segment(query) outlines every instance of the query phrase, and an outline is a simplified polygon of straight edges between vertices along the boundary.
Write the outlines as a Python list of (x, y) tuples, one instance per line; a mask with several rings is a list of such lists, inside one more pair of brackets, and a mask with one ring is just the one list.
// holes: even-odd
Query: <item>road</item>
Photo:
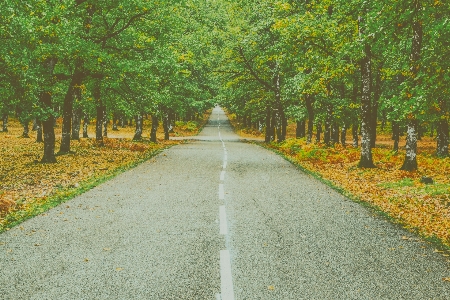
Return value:
[(29, 220), (0, 235), (0, 299), (7, 299), (249, 299), (450, 299), (450, 283), (441, 280), (450, 275), (446, 258), (434, 252), (434, 248), (417, 237), (377, 216), (371, 211), (349, 200), (301, 171), (277, 155), (258, 146), (242, 142), (233, 132), (222, 109), (216, 106), (206, 127), (192, 142), (170, 148), (153, 159), (42, 215)]

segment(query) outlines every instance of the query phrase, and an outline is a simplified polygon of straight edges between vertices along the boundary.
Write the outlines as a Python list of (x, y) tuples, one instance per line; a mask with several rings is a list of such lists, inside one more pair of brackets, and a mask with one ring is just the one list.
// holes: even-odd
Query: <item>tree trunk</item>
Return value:
[(341, 132), (341, 145), (345, 147), (346, 145), (346, 138), (347, 128), (346, 124), (343, 124)]
[(73, 104), (76, 92), (76, 90), (81, 84), (82, 77), (78, 70), (75, 70), (70, 83), (64, 99), (63, 108), (63, 113), (62, 134), (61, 143), (59, 153), (70, 153), (70, 146), (72, 126), (73, 112)]
[(44, 142), (43, 137), (42, 122), (40, 120), (36, 119), (36, 141), (37, 143), (41, 143)]
[(102, 99), (101, 98), (101, 83), (100, 79), (96, 79), (98, 80), (94, 83), (93, 94), (93, 96), (95, 100), (96, 106), (96, 140), (98, 144), (98, 145), (102, 146), (104, 145), (103, 140), (103, 133), (102, 131), (103, 127), (103, 123), (104, 111), (105, 111)]
[(337, 122), (333, 122), (331, 130), (331, 140), (333, 145), (337, 143), (339, 143), (339, 126)]
[(118, 123), (118, 117), (116, 113), (113, 113), (112, 130), (115, 131), (119, 131), (117, 121)]
[(406, 153), (405, 160), (400, 170), (411, 171), (417, 170), (417, 157), (416, 159), (417, 153), (417, 120), (410, 120), (408, 123), (407, 128), (406, 149)]
[(269, 104), (266, 108), (266, 123), (265, 142), (268, 143), (272, 142), (273, 140), (274, 135), (273, 134), (273, 125), (271, 119), (272, 117), (271, 108)]
[(318, 122), (316, 126), (316, 142), (319, 143), (320, 143), (322, 130), (322, 126), (321, 122)]
[(135, 134), (133, 138), (134, 141), (137, 141), (142, 139), (143, 127), (143, 114), (141, 113), (135, 117)]
[(442, 157), (447, 157), (449, 154), (448, 143), (449, 145), (449, 128), (448, 121), (445, 119), (441, 119), (438, 124), (437, 129), (437, 156)]
[(2, 123), (3, 121), (2, 128), (2, 132), (8, 132), (8, 114), (4, 113), (2, 117)]
[(33, 119), (33, 122), (32, 131), (37, 131), (37, 125), (38, 127), (37, 123), (37, 119)]
[(72, 130), (71, 139), (74, 140), (80, 140), (81, 119), (81, 115), (82, 113), (81, 108), (79, 108), (73, 111), (72, 124)]
[(303, 138), (305, 137), (306, 129), (306, 124), (305, 120), (301, 120), (303, 121), (297, 121), (296, 124), (296, 138)]
[(393, 150), (396, 154), (398, 152), (399, 148), (400, 129), (399, 123), (395, 121), (392, 121), (392, 131), (393, 135), (392, 138), (394, 142)]
[[(55, 141), (54, 122), (54, 118), (53, 114), (49, 113), (46, 118), (43, 122), (44, 142), (44, 153), (40, 163), (56, 163), (55, 150)], [(52, 101), (50, 92), (42, 92), (40, 96), (40, 100), (42, 104), (44, 109), (48, 110), (52, 110)]]
[(164, 138), (165, 140), (169, 140), (170, 138), (169, 131), (170, 133), (170, 120), (169, 113), (165, 111), (163, 117), (163, 122), (164, 134)]
[(169, 114), (169, 133), (174, 133), (175, 124), (176, 116), (172, 111)]
[(22, 138), (30, 138), (29, 133), (29, 122), (28, 120), (24, 120), (22, 126), (23, 124), (23, 129)]
[(330, 145), (331, 139), (331, 125), (333, 114), (333, 109), (332, 105), (327, 105), (327, 108), (325, 122), (324, 143), (328, 146)]
[(362, 87), (361, 106), (361, 132), (362, 136), (361, 143), (361, 157), (359, 162), (358, 167), (363, 168), (375, 168), (372, 157), (371, 136), (370, 124), (371, 120), (371, 57), (371, 53), (370, 46), (366, 43), (364, 51), (365, 56), (361, 60), (360, 64), (361, 70)]
[(108, 119), (106, 107), (107, 106), (103, 105), (103, 136), (106, 137), (108, 136), (108, 128), (107, 128), (109, 121), (109, 117)]
[(152, 124), (150, 138), (151, 142), (157, 143), (157, 131), (159, 124), (158, 116), (155, 114), (153, 114), (152, 117)]
[(371, 109), (372, 113), (371, 114), (372, 118), (371, 119), (371, 124), (370, 128), (371, 132), (371, 147), (375, 149), (376, 143), (377, 130), (378, 116), (378, 110), (379, 102), (381, 95), (381, 69), (382, 65), (378, 69), (375, 81), (374, 94), (373, 101)]
[(352, 135), (353, 147), (356, 148), (358, 147), (359, 141), (359, 137), (358, 133), (359, 129), (359, 124), (355, 122), (352, 126)]
[(88, 126), (90, 122), (89, 118), (87, 113), (85, 113), (83, 120), (83, 138), (89, 138), (88, 133)]
[(99, 145), (103, 145), (103, 115), (104, 117), (103, 111), (104, 111), (102, 103), (97, 103), (96, 112), (97, 117), (96, 122), (96, 141), (97, 141)]
[[(412, 171), (417, 170), (417, 145), (418, 135), (417, 130), (418, 122), (413, 114), (408, 117), (407, 131), (406, 154), (404, 162), (400, 170)], [(421, 54), (422, 36), (423, 38), (422, 23), (420, 19), (419, 21), (418, 15), (421, 9), (421, 1), (415, 0), (414, 2), (415, 8), (415, 12), (416, 16), (412, 26), (413, 32), (412, 44), (411, 53), (411, 66), (410, 70), (413, 75), (411, 80), (415, 81), (414, 80), (419, 70), (419, 61)]]
[(306, 94), (305, 97), (305, 101), (306, 107), (308, 114), (308, 127), (307, 142), (308, 144), (312, 142), (313, 131), (314, 119), (314, 112), (313, 108), (314, 96), (312, 95)]

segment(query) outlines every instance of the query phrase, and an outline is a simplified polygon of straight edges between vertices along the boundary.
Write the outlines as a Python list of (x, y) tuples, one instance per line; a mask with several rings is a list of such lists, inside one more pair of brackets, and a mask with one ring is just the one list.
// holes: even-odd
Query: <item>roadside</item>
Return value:
[[(396, 154), (390, 150), (389, 139), (381, 134), (379, 143), (373, 150), (373, 158), (377, 169), (361, 169), (357, 167), (360, 156), (360, 148), (346, 147), (339, 145), (328, 147), (323, 144), (307, 144), (304, 139), (290, 138), (283, 143), (260, 144), (278, 153), (301, 168), (317, 177), (350, 198), (368, 205), (389, 217), (393, 222), (398, 223), (412, 231), (417, 233), (440, 246), (438, 251), (445, 250), (444, 256), (450, 257), (450, 202), (450, 158), (436, 158), (430, 151), (430, 139), (426, 138), (420, 143), (418, 156), (419, 172), (408, 172), (399, 170), (403, 161), (404, 153), (402, 149)], [(239, 127), (231, 116), (232, 123), (238, 128), (237, 133), (244, 137), (252, 136), (260, 139), (261, 133), (253, 134), (251, 130)], [(432, 178), (435, 184), (426, 184), (420, 181), (423, 176)], [(291, 126), (288, 129), (288, 136), (295, 135), (295, 127)]]
[[(9, 132), (0, 132), (0, 200), (0, 232), (7, 230), (29, 218), (35, 216), (72, 198), (151, 158), (166, 148), (183, 142), (175, 140), (175, 136), (192, 136), (198, 134), (208, 119), (210, 112), (209, 110), (198, 122), (177, 122), (169, 141), (164, 141), (164, 133), (161, 125), (157, 133), (158, 143), (150, 143), (148, 136), (151, 126), (150, 120), (144, 120), (145, 131), (142, 141), (132, 141), (134, 134), (134, 126), (128, 126), (115, 131), (108, 131), (108, 137), (104, 139), (104, 146), (100, 147), (95, 142), (95, 135), (93, 125), (88, 133), (91, 138), (83, 138), (78, 141), (71, 141), (71, 154), (57, 156), (57, 164), (39, 164), (42, 154), (42, 144), (35, 142), (35, 132), (30, 133), (30, 138), (21, 137), (23, 126), (15, 119), (9, 119)], [(61, 134), (61, 124), (57, 122), (55, 132), (57, 137), (55, 150), (58, 150)]]

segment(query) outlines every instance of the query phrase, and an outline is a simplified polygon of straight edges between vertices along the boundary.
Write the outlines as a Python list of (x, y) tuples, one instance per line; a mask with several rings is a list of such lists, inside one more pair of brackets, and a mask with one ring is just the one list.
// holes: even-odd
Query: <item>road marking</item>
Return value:
[(223, 205), (219, 207), (220, 223), (220, 234), (225, 235), (229, 234), (228, 233), (227, 226), (226, 212), (225, 205), (224, 207)]
[(219, 200), (224, 200), (224, 186), (223, 184), (219, 184)]
[(224, 161), (227, 161), (227, 154), (225, 154), (224, 157)]
[(221, 285), (221, 299), (224, 300), (235, 300), (234, 295), (232, 279), (231, 265), (230, 254), (228, 250), (221, 250), (220, 253), (220, 263)]
[(225, 177), (225, 173), (227, 172), (223, 171), (222, 171), (220, 176), (220, 180), (223, 181), (224, 181)]
[(222, 299), (220, 294), (218, 292), (216, 295), (216, 300), (221, 300)]
[(223, 169), (226, 169), (227, 165), (227, 162), (225, 161), (224, 160)]

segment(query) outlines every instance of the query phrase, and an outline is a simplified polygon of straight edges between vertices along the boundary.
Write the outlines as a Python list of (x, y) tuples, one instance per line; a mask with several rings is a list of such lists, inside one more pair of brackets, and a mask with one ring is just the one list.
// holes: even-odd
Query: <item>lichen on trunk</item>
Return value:
[(135, 117), (135, 133), (133, 139), (134, 141), (138, 141), (142, 139), (143, 127), (143, 116), (144, 115), (140, 114)]

